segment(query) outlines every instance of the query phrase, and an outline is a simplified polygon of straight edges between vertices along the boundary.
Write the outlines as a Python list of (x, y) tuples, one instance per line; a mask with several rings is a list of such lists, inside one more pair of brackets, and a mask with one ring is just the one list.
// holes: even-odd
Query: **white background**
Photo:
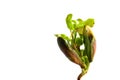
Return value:
[(93, 30), (95, 34), (97, 41), (97, 47), (96, 54), (93, 61), (90, 66), (89, 72), (81, 79), (84, 80), (120, 80), (119, 74), (120, 70), (120, 62), (119, 64), (120, 58), (120, 41), (119, 37), (120, 31), (120, 4), (119, 0), (0, 0), (0, 80), (76, 80), (77, 77), (81, 71), (78, 65), (75, 64), (69, 61), (63, 54), (58, 47), (54, 34), (59, 33), (64, 33), (69, 34), (69, 32), (66, 26), (65, 19), (67, 14), (71, 13), (73, 14), (73, 18), (76, 19), (79, 17), (85, 20), (85, 19), (90, 18), (90, 17), (95, 19), (95, 24)]

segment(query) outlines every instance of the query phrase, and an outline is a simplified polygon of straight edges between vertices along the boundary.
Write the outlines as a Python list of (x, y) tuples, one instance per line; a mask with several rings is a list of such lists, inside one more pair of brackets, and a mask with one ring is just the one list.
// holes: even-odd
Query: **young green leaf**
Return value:
[(76, 29), (83, 28), (84, 26), (85, 25), (83, 20), (79, 18), (78, 20), (77, 18), (78, 25), (77, 23)]
[(69, 37), (64, 34), (55, 34), (56, 37), (60, 37), (64, 39), (64, 40), (71, 41), (71, 39)]
[(68, 14), (66, 18), (66, 21), (67, 27), (71, 30), (69, 31), (74, 30), (74, 26), (72, 22), (72, 14)]
[(87, 25), (91, 27), (93, 27), (94, 23), (95, 23), (94, 20), (95, 19), (90, 18), (85, 21), (85, 25)]

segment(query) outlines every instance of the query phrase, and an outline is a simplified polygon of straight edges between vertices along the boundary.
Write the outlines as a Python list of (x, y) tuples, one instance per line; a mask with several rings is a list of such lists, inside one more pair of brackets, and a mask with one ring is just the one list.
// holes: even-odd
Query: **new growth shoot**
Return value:
[[(80, 80), (82, 76), (86, 74), (88, 71), (90, 64), (93, 60), (94, 54), (95, 54), (96, 46), (96, 40), (91, 30), (92, 26), (93, 28), (94, 23), (94, 19), (90, 18), (86, 20), (83, 20), (79, 18), (75, 20), (72, 19), (72, 14), (68, 14), (66, 18), (66, 20), (67, 28), (68, 28), (70, 32), (70, 36), (66, 36), (65, 34), (57, 34), (55, 35), (57, 38), (58, 45), (61, 50), (65, 55), (68, 59), (74, 63), (78, 64), (81, 68), (82, 71), (81, 71), (80, 75), (79, 75), (77, 80)], [(82, 45), (85, 48), (81, 48)]]

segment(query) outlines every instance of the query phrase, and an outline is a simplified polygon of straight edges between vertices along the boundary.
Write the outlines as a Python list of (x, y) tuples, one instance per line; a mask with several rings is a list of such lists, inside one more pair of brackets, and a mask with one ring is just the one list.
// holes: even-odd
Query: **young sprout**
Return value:
[[(96, 45), (96, 40), (92, 32), (91, 28), (93, 27), (94, 23), (94, 19), (90, 18), (84, 21), (81, 19), (73, 20), (72, 18), (72, 14), (68, 14), (66, 18), (66, 22), (67, 26), (70, 31), (70, 37), (69, 37), (64, 34), (57, 34), (55, 35), (57, 38), (58, 45), (60, 49), (65, 55), (68, 59), (74, 63), (78, 64), (81, 67), (82, 71), (78, 77), (78, 79), (76, 80), (80, 80), (82, 76), (86, 74), (88, 71), (90, 63), (93, 61), (94, 53), (95, 55)], [(81, 46), (83, 46), (84, 44), (84, 48), (81, 48)]]

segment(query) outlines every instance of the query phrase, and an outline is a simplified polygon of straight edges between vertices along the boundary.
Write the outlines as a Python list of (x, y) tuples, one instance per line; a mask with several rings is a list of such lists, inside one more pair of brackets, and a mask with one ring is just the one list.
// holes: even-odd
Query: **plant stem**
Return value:
[(79, 75), (77, 79), (77, 80), (81, 80), (81, 77), (85, 75), (86, 74), (88, 70), (86, 70), (82, 69), (82, 71)]

